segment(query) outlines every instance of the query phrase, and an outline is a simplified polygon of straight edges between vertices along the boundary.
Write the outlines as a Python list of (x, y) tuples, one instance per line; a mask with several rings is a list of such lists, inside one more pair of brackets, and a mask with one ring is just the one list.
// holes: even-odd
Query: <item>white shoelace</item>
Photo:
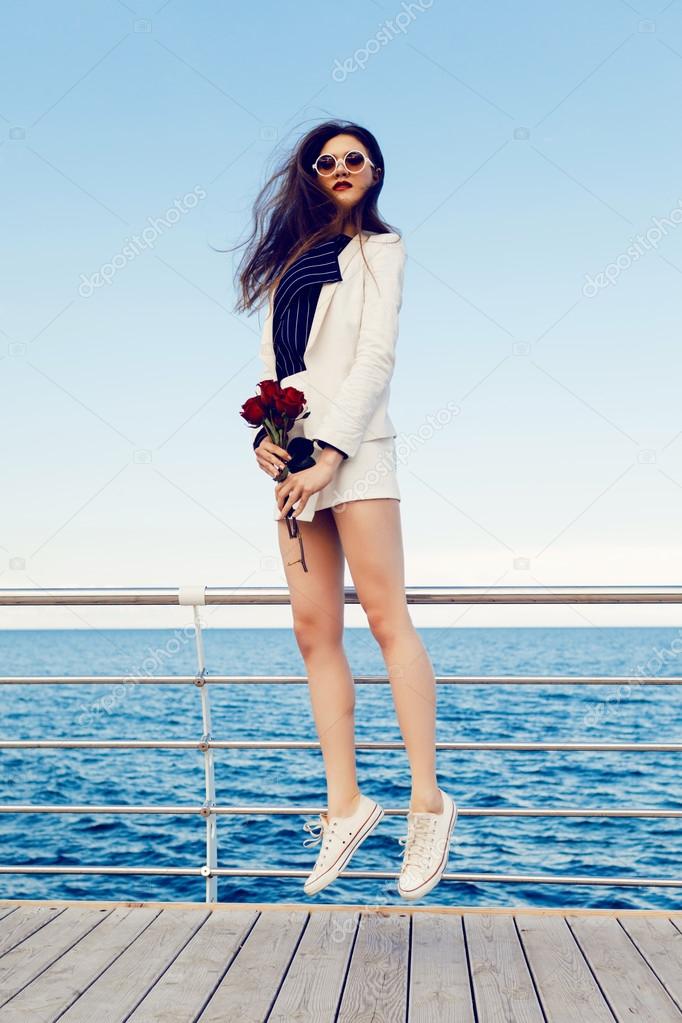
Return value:
[(403, 858), (403, 870), (409, 866), (414, 866), (421, 870), (425, 869), (431, 856), (433, 847), (433, 839), (438, 819), (431, 815), (421, 815), (417, 814), (408, 818), (408, 834), (397, 839), (399, 844), (405, 846), (402, 854)]
[(303, 845), (307, 847), (313, 846), (322, 841), (326, 836), (328, 830), (334, 827), (327, 820), (327, 822), (320, 816), (318, 821), (306, 821), (303, 825), (303, 830), (308, 832), (312, 837), (303, 840)]

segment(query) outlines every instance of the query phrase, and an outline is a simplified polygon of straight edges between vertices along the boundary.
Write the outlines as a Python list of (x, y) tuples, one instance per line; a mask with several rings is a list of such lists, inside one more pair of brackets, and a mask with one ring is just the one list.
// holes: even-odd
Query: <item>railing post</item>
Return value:
[(208, 688), (205, 683), (206, 667), (201, 618), (199, 614), (199, 606), (205, 606), (205, 586), (180, 586), (178, 596), (178, 604), (192, 605), (197, 659), (197, 674), (195, 685), (200, 689), (203, 731), (200, 742), (204, 757), (205, 789), (205, 798), (201, 812), (206, 821), (206, 861), (201, 871), (206, 881), (206, 902), (217, 903), (217, 876), (212, 872), (217, 866), (217, 823), (214, 809), (216, 802), (215, 777), (213, 751), (209, 744), (212, 738), (211, 714)]

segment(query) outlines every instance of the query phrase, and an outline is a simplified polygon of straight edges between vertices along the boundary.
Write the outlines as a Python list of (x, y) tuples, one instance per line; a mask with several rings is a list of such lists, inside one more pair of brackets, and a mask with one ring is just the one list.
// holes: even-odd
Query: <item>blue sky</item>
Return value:
[[(5, 446), (0, 555), (0, 586), (284, 585), (272, 513), (272, 482), (257, 468), (239, 408), (261, 377), (257, 351), (262, 314), (235, 315), (233, 277), (239, 255), (216, 253), (247, 238), (252, 203), (273, 161), (314, 124), (331, 116), (357, 120), (377, 134), (387, 162), (380, 212), (402, 232), (409, 257), (390, 410), (398, 432), (407, 585), (663, 584), (680, 582), (682, 489), (680, 297), (682, 278), (682, 198), (679, 114), (682, 98), (682, 3), (611, 0), (549, 4), (268, 3), (65, 1), (59, 4), (5, 2), (0, 17), (0, 169), (3, 185), (0, 291), (0, 405)], [(418, 625), (676, 623), (673, 608), (412, 609)], [(5, 627), (172, 624), (168, 614), (37, 610), (5, 613)], [(147, 228), (149, 241), (97, 288), (83, 285)], [(253, 610), (214, 615), (215, 624), (256, 624)], [(260, 612), (257, 624), (288, 624), (288, 608)], [(348, 625), (366, 623), (359, 608), (347, 608)], [(435, 429), (427, 424), (450, 407), (449, 421)]]

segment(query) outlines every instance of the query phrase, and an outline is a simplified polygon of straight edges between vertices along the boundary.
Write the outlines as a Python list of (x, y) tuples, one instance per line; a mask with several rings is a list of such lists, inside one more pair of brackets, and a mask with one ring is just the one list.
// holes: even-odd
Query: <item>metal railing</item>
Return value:
[[(274, 605), (290, 603), (288, 587), (214, 587), (188, 586), (176, 588), (90, 589), (0, 589), (0, 606), (153, 605), (183, 605), (192, 607), (197, 666), (196, 674), (181, 676), (44, 676), (0, 677), (0, 685), (74, 685), (131, 684), (164, 686), (193, 685), (200, 692), (203, 735), (193, 740), (0, 740), (0, 749), (129, 749), (199, 750), (204, 756), (204, 802), (200, 805), (0, 805), (0, 813), (199, 815), (206, 819), (206, 856), (203, 865), (183, 867), (95, 866), (30, 866), (0, 865), (0, 874), (154, 875), (204, 877), (207, 903), (217, 901), (217, 877), (305, 878), (310, 870), (219, 868), (216, 823), (218, 815), (317, 815), (324, 807), (297, 805), (217, 805), (213, 751), (217, 749), (270, 750), (320, 749), (319, 741), (220, 740), (213, 737), (209, 696), (210, 685), (307, 684), (306, 676), (209, 676), (206, 670), (200, 607), (207, 605)], [(682, 587), (411, 587), (406, 589), (407, 604), (511, 604), (682, 603)], [(436, 742), (436, 750), (659, 752), (682, 753), (682, 742), (605, 743), (601, 742), (491, 742)], [(682, 888), (682, 879), (622, 877), (445, 872), (443, 881)], [(682, 677), (566, 676), (490, 676), (435, 676), (438, 685), (551, 685), (636, 685), (681, 686)], [(460, 817), (557, 818), (681, 818), (682, 811), (651, 808), (495, 808), (457, 807)], [(354, 743), (357, 750), (403, 750), (403, 742), (362, 741)], [(395, 872), (344, 870), (341, 877), (387, 879), (398, 877)], [(355, 676), (356, 684), (391, 684), (387, 676)], [(345, 588), (346, 604), (360, 603), (354, 588)], [(406, 809), (386, 808), (385, 815), (406, 816)]]

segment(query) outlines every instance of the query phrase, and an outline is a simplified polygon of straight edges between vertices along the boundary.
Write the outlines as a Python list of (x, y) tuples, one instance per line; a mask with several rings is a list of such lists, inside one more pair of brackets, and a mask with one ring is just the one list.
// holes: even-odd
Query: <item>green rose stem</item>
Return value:
[[(287, 416), (283, 415), (284, 424), (280, 431), (274, 424), (271, 419), (264, 418), (264, 424), (274, 443), (281, 447), (285, 447), (284, 439), (288, 430)], [(274, 478), (275, 482), (282, 482), (289, 475), (289, 471), (286, 465)]]

